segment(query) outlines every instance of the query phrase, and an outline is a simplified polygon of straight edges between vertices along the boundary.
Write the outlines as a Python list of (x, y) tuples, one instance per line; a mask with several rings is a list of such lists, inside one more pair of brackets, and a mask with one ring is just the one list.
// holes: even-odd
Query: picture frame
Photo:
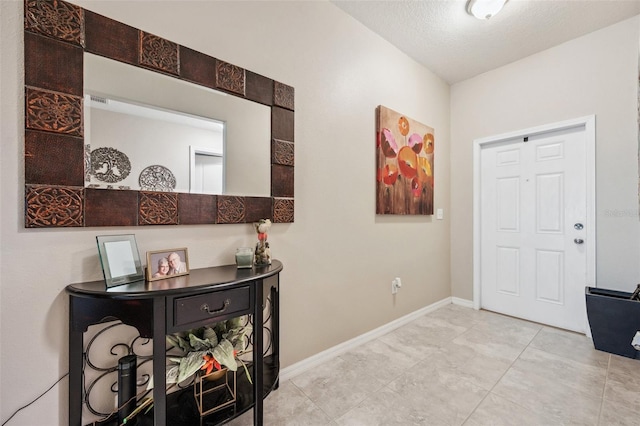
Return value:
[(376, 215), (433, 215), (434, 201), (434, 167), (435, 129), (389, 108), (379, 105), (376, 110)]
[(107, 288), (139, 281), (143, 281), (145, 278), (134, 234), (125, 234), (123, 235), (104, 235), (96, 236), (96, 240), (98, 247), (98, 251), (104, 277)]
[(175, 277), (189, 274), (188, 249), (184, 248), (178, 248), (149, 251), (146, 254), (147, 261), (146, 276), (147, 281), (153, 281)]

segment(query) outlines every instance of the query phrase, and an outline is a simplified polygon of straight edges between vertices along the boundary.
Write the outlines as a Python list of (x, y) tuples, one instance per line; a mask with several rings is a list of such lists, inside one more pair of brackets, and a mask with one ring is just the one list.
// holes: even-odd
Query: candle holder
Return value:
[(251, 268), (253, 265), (253, 261), (254, 253), (252, 247), (241, 247), (236, 250), (235, 258), (238, 269)]

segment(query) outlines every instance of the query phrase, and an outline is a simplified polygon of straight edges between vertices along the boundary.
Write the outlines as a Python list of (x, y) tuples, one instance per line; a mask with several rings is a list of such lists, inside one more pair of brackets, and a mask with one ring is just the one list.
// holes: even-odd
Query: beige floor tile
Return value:
[(637, 360), (616, 355), (611, 355), (609, 369), (605, 388), (604, 397), (607, 400), (616, 402), (626, 406), (640, 407), (640, 360)]
[(411, 323), (420, 327), (431, 336), (443, 340), (450, 340), (471, 328), (475, 323), (475, 321), (469, 321), (465, 318), (460, 316), (458, 312), (452, 311), (454, 316), (450, 318), (440, 318), (434, 315), (426, 315), (419, 317)]
[(339, 356), (344, 361), (352, 365), (356, 365), (367, 374), (387, 383), (401, 375), (424, 357), (423, 353), (410, 347), (400, 346), (402, 347), (392, 346), (378, 339), (376, 339)]
[(606, 368), (598, 367), (581, 363), (553, 354), (534, 348), (528, 347), (512, 365), (512, 369), (522, 372), (524, 374), (534, 374), (544, 378), (550, 381), (559, 382), (568, 387), (574, 392), (601, 399), (603, 395), (604, 388), (607, 372)]
[(511, 337), (496, 330), (492, 330), (484, 325), (481, 329), (476, 326), (454, 339), (452, 342), (462, 347), (467, 347), (484, 356), (499, 359), (503, 361), (511, 363), (520, 355), (526, 346), (526, 343), (519, 342), (516, 337)]
[(547, 416), (543, 410), (532, 411), (497, 395), (489, 393), (486, 397), (471, 415), (464, 424), (464, 426), (540, 426), (556, 424), (556, 420)]
[[(469, 426), (640, 425), (640, 361), (596, 351), (585, 336), (490, 312), (449, 305), (421, 317), (395, 331), (345, 353), (286, 382), (265, 400), (265, 426), (361, 426), (462, 425)], [(252, 413), (247, 413), (232, 422), (232, 426), (252, 425)]]
[[(426, 318), (431, 318), (443, 320), (453, 325), (463, 327), (466, 329), (473, 327), (479, 320), (482, 315), (479, 311), (454, 305), (448, 305), (429, 313), (424, 316)], [(416, 321), (420, 321), (419, 317)]]
[(633, 379), (633, 381), (640, 384), (640, 360), (634, 359), (612, 354), (610, 359), (609, 374), (610, 379), (624, 380), (627, 378)]
[[(297, 426), (301, 425), (310, 426), (322, 426), (334, 424), (328, 415), (306, 397), (303, 392), (290, 382), (286, 381), (281, 384), (278, 390), (274, 391), (265, 399), (264, 406), (264, 425), (292, 426)], [(246, 426), (253, 425), (253, 410), (252, 410), (235, 419), (228, 423), (231, 426)]]
[(503, 359), (505, 358), (485, 355), (478, 347), (454, 342), (449, 343), (440, 348), (439, 352), (432, 355), (426, 359), (439, 368), (455, 368), (471, 382), (487, 390), (491, 390), (509, 368), (513, 361)]
[(438, 425), (447, 424), (444, 420), (436, 417), (420, 408), (429, 403), (427, 398), (419, 404), (415, 404), (404, 397), (393, 391), (386, 388), (373, 394), (359, 405), (336, 420), (336, 423), (341, 426), (400, 426), (423, 425)]
[(300, 389), (310, 400), (327, 414), (330, 418), (335, 419), (342, 415), (363, 401), (370, 393), (375, 392), (383, 387), (383, 382), (366, 372), (362, 364), (348, 362), (340, 358), (331, 361), (291, 379), (292, 383)]
[(465, 375), (456, 368), (446, 368), (440, 365), (436, 366), (427, 360), (420, 363), (413, 369), (391, 383), (388, 388), (399, 394), (413, 410), (421, 416), (441, 419), (445, 424), (454, 425), (460, 425), (473, 411), (487, 394), (486, 390), (468, 380)]
[(449, 342), (467, 330), (467, 328), (455, 325), (441, 319), (426, 317), (421, 317), (410, 324), (395, 330), (379, 338), (379, 340), (399, 349), (410, 348), (412, 353), (416, 351), (422, 354), (421, 359), (425, 357), (430, 353), (435, 352), (441, 344)]
[(608, 367), (609, 358), (610, 354), (602, 351), (596, 350), (591, 339), (582, 334), (550, 327), (543, 327), (541, 331), (535, 336), (530, 345), (532, 347), (586, 364), (604, 368)]
[(480, 311), (485, 313), (472, 329), (478, 332), (485, 332), (491, 335), (492, 341), (505, 343), (506, 342), (514, 345), (523, 347), (529, 345), (542, 328), (542, 325), (511, 317), (484, 311)]
[(596, 425), (602, 399), (575, 392), (571, 387), (564, 385), (561, 381), (539, 375), (535, 371), (523, 372), (512, 368), (505, 374), (497, 385), (492, 389), (493, 393), (532, 411), (544, 410), (547, 416), (556, 420), (557, 424), (586, 425)]
[(606, 426), (640, 426), (640, 407), (623, 404), (612, 401), (604, 400), (603, 403), (599, 421), (599, 425)]

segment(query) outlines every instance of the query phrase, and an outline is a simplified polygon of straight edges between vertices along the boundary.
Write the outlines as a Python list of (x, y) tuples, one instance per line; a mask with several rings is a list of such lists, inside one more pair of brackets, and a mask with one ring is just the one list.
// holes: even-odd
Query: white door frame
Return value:
[(489, 145), (510, 139), (519, 138), (571, 128), (584, 126), (586, 142), (586, 166), (587, 180), (586, 184), (587, 214), (586, 241), (587, 275), (585, 286), (596, 287), (596, 220), (595, 189), (596, 185), (595, 170), (595, 114), (578, 118), (483, 138), (475, 139), (473, 143), (473, 268), (473, 307), (479, 310), (481, 306), (481, 257), (480, 242), (481, 238), (480, 221), (480, 183), (481, 150)]

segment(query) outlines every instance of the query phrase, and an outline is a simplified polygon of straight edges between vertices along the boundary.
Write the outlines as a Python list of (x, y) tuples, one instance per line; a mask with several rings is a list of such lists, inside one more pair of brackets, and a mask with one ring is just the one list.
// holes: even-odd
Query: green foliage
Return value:
[(177, 334), (167, 335), (167, 342), (182, 353), (178, 356), (174, 355), (167, 358), (174, 363), (168, 368), (166, 376), (167, 384), (179, 383), (189, 378), (205, 365), (205, 355), (211, 355), (222, 366), (236, 372), (238, 365), (236, 355), (243, 353), (248, 344), (248, 338), (252, 331), (252, 327), (246, 316), (216, 323), (207, 327), (202, 327)]
[(226, 339), (222, 339), (218, 345), (212, 350), (212, 354), (215, 359), (222, 365), (226, 366), (229, 370), (233, 371), (237, 371), (237, 365), (234, 354), (234, 348), (232, 344)]

